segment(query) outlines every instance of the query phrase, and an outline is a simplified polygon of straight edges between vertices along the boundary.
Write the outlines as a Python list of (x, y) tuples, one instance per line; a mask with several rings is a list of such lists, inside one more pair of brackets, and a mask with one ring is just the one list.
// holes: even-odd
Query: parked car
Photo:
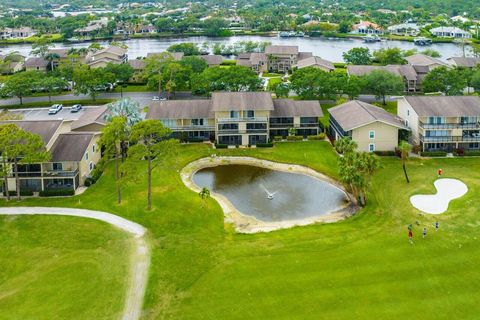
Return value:
[(56, 104), (52, 105), (49, 109), (48, 112), (49, 115), (54, 115), (56, 114), (63, 109), (63, 105), (61, 104)]
[(75, 113), (80, 111), (81, 109), (82, 111), (82, 105), (80, 104), (77, 104), (73, 105), (71, 109), (71, 113)]
[(154, 96), (152, 99), (152, 101), (159, 101), (160, 99), (160, 97), (158, 96)]

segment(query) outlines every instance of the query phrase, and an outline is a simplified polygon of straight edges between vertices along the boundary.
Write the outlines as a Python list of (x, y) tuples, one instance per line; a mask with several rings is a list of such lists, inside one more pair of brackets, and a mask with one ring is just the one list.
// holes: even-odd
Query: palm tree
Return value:
[(406, 169), (406, 161), (408, 160), (409, 154), (411, 150), (411, 146), (408, 142), (404, 141), (401, 141), (398, 148), (401, 154), (402, 165), (404, 173), (407, 183), (409, 183), (409, 180)]
[(349, 138), (347, 137), (345, 137), (340, 139), (335, 142), (335, 148), (337, 152), (341, 154), (345, 154), (351, 152), (353, 152), (357, 147), (357, 143)]
[(204, 202), (205, 204), (206, 202), (206, 200), (210, 198), (210, 192), (208, 188), (204, 187), (203, 187), (201, 191), (199, 192), (199, 196), (201, 197)]
[(56, 60), (60, 58), (60, 57), (57, 53), (51, 52), (50, 52), (45, 55), (44, 59), (48, 61), (50, 65), (50, 70), (53, 71), (54, 71), (54, 60)]

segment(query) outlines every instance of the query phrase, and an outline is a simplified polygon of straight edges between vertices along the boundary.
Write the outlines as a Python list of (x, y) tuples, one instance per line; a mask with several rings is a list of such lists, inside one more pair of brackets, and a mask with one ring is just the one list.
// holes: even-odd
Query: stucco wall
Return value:
[[(375, 146), (375, 151), (393, 151), (398, 144), (398, 128), (381, 122), (375, 122), (370, 124), (353, 130), (352, 133), (352, 138), (358, 145), (358, 150), (368, 152), (369, 150), (369, 144), (373, 143)], [(374, 139), (370, 139), (369, 134), (370, 131), (374, 131), (375, 135)]]

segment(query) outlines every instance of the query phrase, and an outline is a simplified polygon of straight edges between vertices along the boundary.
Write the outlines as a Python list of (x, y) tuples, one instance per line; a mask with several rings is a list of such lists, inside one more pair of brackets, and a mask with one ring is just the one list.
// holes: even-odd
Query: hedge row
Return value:
[(215, 144), (216, 149), (224, 149), (228, 148), (228, 145), (226, 144)]
[[(20, 190), (20, 195), (23, 196), (33, 196), (33, 191), (29, 190)], [(15, 191), (9, 191), (9, 196), (11, 197), (15, 197), (17, 194), (17, 192)], [(3, 195), (6, 196), (6, 192), (4, 190)]]
[(307, 136), (308, 141), (309, 140), (324, 140), (326, 136), (326, 134), (325, 133), (321, 133), (317, 135), (313, 135)]
[(273, 143), (260, 143), (255, 146), (259, 148), (269, 147), (273, 147)]
[(424, 157), (445, 157), (447, 154), (447, 152), (443, 151), (429, 151), (431, 152), (423, 151), (425, 152), (421, 152), (421, 156)]
[(75, 191), (72, 189), (56, 189), (58, 190), (53, 189), (55, 190), (50, 190), (40, 191), (39, 194), (40, 197), (61, 196), (71, 196), (75, 194)]
[(303, 140), (303, 136), (287, 136), (287, 141), (299, 141)]
[(394, 151), (374, 151), (374, 155), (375, 154), (379, 156), (396, 156), (396, 152)]

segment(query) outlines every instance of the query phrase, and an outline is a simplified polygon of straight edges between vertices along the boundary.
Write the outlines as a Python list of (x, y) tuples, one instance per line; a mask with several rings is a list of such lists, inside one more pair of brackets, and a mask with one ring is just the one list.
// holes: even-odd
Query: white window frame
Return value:
[(369, 139), (371, 140), (375, 139), (376, 134), (375, 131), (376, 130), (370, 130), (369, 133)]
[(85, 160), (89, 160), (89, 155), (87, 150), (85, 153)]
[(95, 153), (95, 149), (96, 147), (94, 143), (92, 146), (92, 152)]
[(94, 166), (93, 167), (93, 163), (94, 162), (90, 161), (89, 166), (89, 172), (91, 172), (92, 171)]
[(375, 147), (375, 143), (370, 143), (368, 147), (369, 152), (374, 152), (376, 148)]

